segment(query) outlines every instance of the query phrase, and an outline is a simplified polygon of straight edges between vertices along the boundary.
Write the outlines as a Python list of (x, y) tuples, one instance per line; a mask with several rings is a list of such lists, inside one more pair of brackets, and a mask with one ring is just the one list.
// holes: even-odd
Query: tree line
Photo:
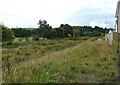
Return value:
[(110, 29), (113, 30), (112, 28), (108, 29), (107, 28), (103, 28), (96, 26), (93, 28), (90, 26), (72, 26), (68, 24), (62, 24), (57, 28), (51, 28), (53, 27), (49, 25), (46, 20), (39, 20), (38, 24), (38, 28), (30, 28), (32, 29), (24, 28), (14, 28), (8, 29), (10, 28), (3, 26), (5, 25), (0, 25), (0, 28), (2, 28), (2, 41), (5, 42), (9, 41), (9, 42), (13, 41), (15, 37), (33, 37), (35, 41), (36, 40), (39, 40), (39, 38), (43, 38), (43, 39), (45, 38), (50, 39), (65, 38), (76, 39), (81, 37), (82, 36), (95, 37), (99, 36), (103, 36), (107, 33), (108, 33)]

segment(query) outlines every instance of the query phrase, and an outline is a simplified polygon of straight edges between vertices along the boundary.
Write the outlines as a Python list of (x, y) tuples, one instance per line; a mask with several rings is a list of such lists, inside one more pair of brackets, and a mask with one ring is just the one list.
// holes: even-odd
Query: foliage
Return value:
[(72, 37), (72, 35), (70, 34), (68, 34), (68, 38), (71, 39)]
[(68, 37), (68, 34), (71, 34), (73, 37), (73, 29), (70, 25), (66, 24), (64, 24), (66, 25), (62, 24), (61, 23), (60, 28), (63, 29), (63, 35), (64, 37)]
[(0, 42), (2, 42), (2, 26), (0, 24)]
[(51, 25), (50, 27), (49, 24), (48, 25), (46, 20), (39, 20), (38, 24), (39, 26), (37, 30), (38, 32), (39, 37), (41, 37), (45, 38), (49, 37), (50, 33), (51, 28), (52, 29)]
[(113, 41), (112, 43), (112, 47), (115, 53), (116, 55), (119, 49), (119, 42), (117, 41)]
[(39, 39), (39, 37), (38, 36), (34, 36), (32, 40), (38, 41)]
[(11, 30), (13, 31), (15, 36), (18, 37), (28, 37), (32, 35), (32, 30), (28, 30), (28, 28), (24, 29), (25, 28), (12, 28)]
[(74, 29), (73, 32), (73, 37), (75, 38), (79, 38), (80, 36), (80, 30), (78, 29)]
[(1, 25), (2, 31), (2, 42), (4, 42), (11, 43), (14, 39), (14, 33), (8, 28), (3, 25)]
[(15, 37), (29, 37), (33, 36), (31, 37), (38, 36), (40, 38), (54, 39), (63, 38), (68, 38), (69, 36), (68, 37), (69, 33), (71, 35), (73, 39), (79, 39), (79, 38), (84, 36), (91, 37), (98, 37), (103, 36), (110, 31), (109, 30), (109, 29), (106, 28), (104, 29), (100, 27), (96, 26), (93, 28), (90, 26), (71, 26), (68, 24), (61, 24), (60, 27), (56, 28), (52, 28), (49, 24), (48, 25), (46, 20), (39, 20), (38, 24), (39, 26), (36, 30), (36, 28), (31, 29), (33, 28), (29, 29), (30, 28), (12, 28), (13, 33), (14, 31)]

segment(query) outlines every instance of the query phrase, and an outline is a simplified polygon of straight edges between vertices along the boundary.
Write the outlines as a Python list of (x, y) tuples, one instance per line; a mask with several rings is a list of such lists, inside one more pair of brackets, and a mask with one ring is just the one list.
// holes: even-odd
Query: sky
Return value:
[(114, 28), (115, 22), (115, 14), (118, 0), (0, 0), (0, 23), (2, 23), (6, 26), (11, 27), (9, 28), (18, 27), (24, 27), (28, 28), (37, 27), (39, 26), (37, 24), (40, 19), (43, 20), (47, 20), (48, 24), (49, 24), (53, 27), (59, 27), (61, 23), (62, 24), (68, 24), (74, 26), (79, 26), (88, 25), (93, 27), (95, 26), (106, 27), (110, 28), (110, 27)]

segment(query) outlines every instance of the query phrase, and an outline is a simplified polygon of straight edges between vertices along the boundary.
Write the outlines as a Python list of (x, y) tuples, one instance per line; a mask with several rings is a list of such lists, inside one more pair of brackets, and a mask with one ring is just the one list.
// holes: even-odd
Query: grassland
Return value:
[(101, 39), (93, 40), (95, 39), (91, 39), (87, 40), (46, 40), (38, 41), (30, 42), (32, 41), (24, 42), (16, 42), (12, 43), (15, 45), (8, 46), (4, 46), (3, 51), (2, 60), (3, 60), (2, 64), (3, 70), (2, 68), (3, 76), (3, 82), (12, 83), (39, 83), (96, 83), (111, 82), (115, 82), (118, 75), (118, 59), (116, 53), (116, 51), (114, 51), (113, 47), (107, 44), (104, 40), (105, 39)]

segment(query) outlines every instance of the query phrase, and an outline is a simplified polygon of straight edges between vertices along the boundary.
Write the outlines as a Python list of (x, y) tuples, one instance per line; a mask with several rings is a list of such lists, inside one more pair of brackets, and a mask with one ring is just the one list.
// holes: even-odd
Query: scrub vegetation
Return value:
[(2, 57), (3, 63), (3, 82), (9, 82), (22, 83), (20, 82), (27, 83), (29, 82), (34, 83), (83, 83), (94, 83), (111, 82), (115, 82), (118, 74), (117, 71), (118, 70), (117, 65), (118, 59), (114, 51), (113, 50), (112, 46), (110, 46), (102, 39), (90, 38), (92, 39), (82, 40), (60, 40), (47, 40), (30, 42), (14, 43), (17, 47), (11, 48), (3, 48), (3, 59)]
[(100, 27), (96, 26), (93, 28), (89, 26), (71, 26), (67, 24), (62, 24), (57, 28), (52, 28), (49, 24), (48, 25), (46, 20), (39, 20), (38, 24), (38, 28), (13, 28), (9, 29), (9, 28), (3, 25), (0, 25), (0, 30), (2, 27), (2, 41), (0, 37), (0, 39), (2, 43), (0, 46), (2, 45), (2, 51), (0, 48), (0, 52), (2, 52), (2, 83), (110, 83), (117, 82), (118, 72), (118, 54), (117, 56), (118, 48), (118, 43), (114, 42), (111, 46), (104, 40), (104, 35), (109, 32), (110, 29), (104, 28), (104, 29)]

